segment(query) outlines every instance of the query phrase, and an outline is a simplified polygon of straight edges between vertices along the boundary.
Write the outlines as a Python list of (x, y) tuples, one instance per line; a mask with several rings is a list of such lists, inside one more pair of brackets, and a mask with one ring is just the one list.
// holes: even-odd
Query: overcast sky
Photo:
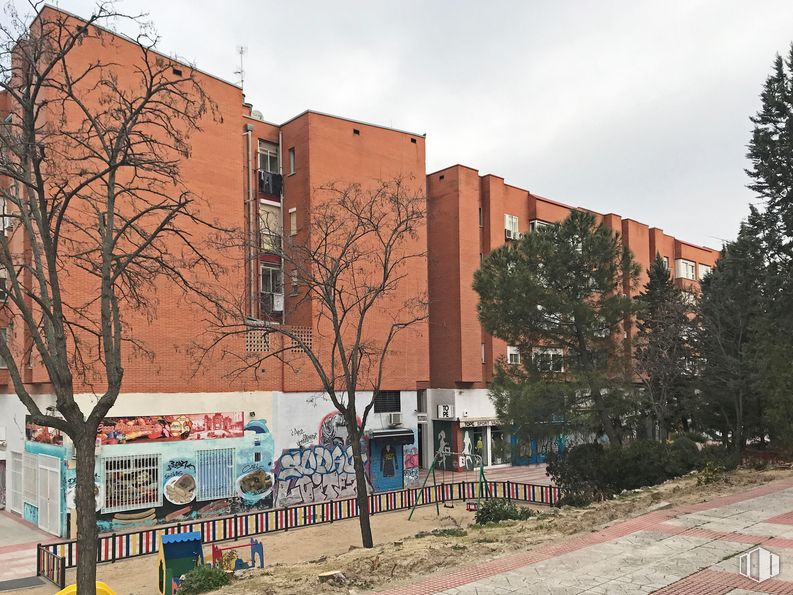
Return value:
[[(160, 33), (162, 50), (194, 61), (200, 68), (230, 81), (238, 80), (236, 46), (245, 45), (245, 94), (267, 120), (280, 123), (308, 108), (427, 134), (427, 167), (430, 172), (458, 162), (505, 178), (507, 182), (565, 203), (633, 218), (692, 242), (720, 248), (721, 240), (733, 238), (753, 196), (747, 188), (745, 149), (750, 129), (749, 116), (759, 108), (758, 96), (776, 52), (784, 52), (793, 38), (793, 0), (524, 1), (313, 1), (123, 0), (117, 7), (127, 12), (146, 11)], [(61, 0), (55, 4), (81, 15), (89, 15), (94, 3), (87, 0)]]

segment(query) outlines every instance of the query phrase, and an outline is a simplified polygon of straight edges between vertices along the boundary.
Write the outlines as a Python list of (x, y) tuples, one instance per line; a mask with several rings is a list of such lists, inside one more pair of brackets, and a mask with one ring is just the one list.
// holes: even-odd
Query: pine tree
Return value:
[(692, 380), (694, 372), (690, 340), (692, 328), (688, 313), (690, 309), (683, 291), (675, 286), (666, 262), (657, 254), (648, 271), (648, 281), (637, 299), (636, 339), (634, 357), (635, 371), (642, 383), (640, 403), (652, 426), (648, 437), (664, 441), (671, 429), (685, 425), (691, 413)]
[[(623, 337), (624, 325), (632, 310), (632, 303), (623, 290), (635, 284), (639, 270), (619, 236), (597, 222), (592, 214), (574, 211), (565, 221), (524, 236), (522, 240), (504, 246), (490, 253), (474, 276), (474, 288), (480, 295), (479, 315), (485, 330), (519, 349), (523, 367), (500, 364), (491, 393), (502, 418), (523, 427), (554, 422), (561, 417), (570, 429), (607, 435), (612, 444), (620, 445), (623, 435), (622, 422), (631, 410), (626, 385), (626, 370), (629, 359)], [(563, 368), (541, 353), (544, 348), (559, 348), (564, 352)]]

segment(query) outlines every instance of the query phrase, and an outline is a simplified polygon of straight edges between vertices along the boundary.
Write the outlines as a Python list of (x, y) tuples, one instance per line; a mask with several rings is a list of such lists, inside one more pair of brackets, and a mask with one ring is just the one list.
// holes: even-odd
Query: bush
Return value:
[(519, 507), (505, 499), (496, 498), (480, 501), (478, 508), (475, 515), (475, 523), (482, 525), (507, 520), (524, 520), (532, 517), (532, 511), (527, 508)]
[(609, 485), (614, 493), (662, 483), (671, 476), (669, 469), (671, 460), (669, 447), (665, 444), (649, 441), (638, 441), (620, 449), (609, 449), (607, 460), (607, 469), (602, 471), (607, 473), (609, 478)]
[(230, 583), (230, 576), (224, 571), (218, 568), (204, 565), (195, 567), (185, 574), (179, 586), (179, 594), (190, 595), (213, 591)]
[(733, 470), (739, 465), (739, 457), (733, 450), (717, 445), (708, 445), (703, 448), (701, 452), (702, 468), (710, 462), (713, 466), (722, 467), (726, 470)]
[(686, 435), (681, 435), (674, 439), (670, 447), (669, 473), (673, 476), (681, 476), (701, 467), (702, 465), (702, 456), (699, 448), (696, 442)]
[(697, 486), (715, 483), (724, 479), (725, 467), (709, 462), (708, 461), (697, 476)]
[(578, 445), (568, 450), (563, 454), (550, 454), (548, 460), (547, 473), (552, 479), (554, 484), (560, 488), (561, 495), (560, 504), (576, 506), (584, 506), (594, 501), (610, 497), (613, 493), (610, 483), (610, 471), (606, 462), (606, 451), (602, 445), (595, 443)]

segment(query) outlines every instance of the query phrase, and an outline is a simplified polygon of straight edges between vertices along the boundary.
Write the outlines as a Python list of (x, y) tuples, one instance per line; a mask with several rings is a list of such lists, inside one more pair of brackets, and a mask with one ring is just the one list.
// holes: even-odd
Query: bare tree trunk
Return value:
[(347, 420), (353, 453), (353, 459), (355, 471), (356, 483), (356, 498), (359, 509), (359, 520), (362, 543), (363, 548), (373, 548), (373, 542), (372, 532), (371, 528), (369, 504), (367, 484), (361, 449), (361, 438), (355, 414), (353, 409), (352, 420)]
[(96, 519), (95, 483), (94, 479), (95, 469), (95, 437), (81, 431), (82, 436), (74, 442), (77, 456), (76, 482), (76, 495), (75, 502), (77, 513), (77, 549), (78, 553), (77, 564), (77, 595), (95, 595), (97, 548), (98, 533)]

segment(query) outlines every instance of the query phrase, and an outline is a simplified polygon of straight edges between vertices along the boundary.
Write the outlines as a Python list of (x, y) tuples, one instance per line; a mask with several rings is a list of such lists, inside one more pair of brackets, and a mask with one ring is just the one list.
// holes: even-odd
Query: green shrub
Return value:
[(532, 512), (529, 508), (518, 507), (510, 501), (500, 498), (494, 498), (485, 500), (480, 502), (475, 515), (475, 523), (482, 525), (507, 520), (524, 520), (532, 517)]
[(686, 435), (681, 435), (676, 437), (670, 446), (670, 457), (668, 470), (671, 476), (675, 477), (684, 475), (693, 470), (700, 468), (702, 464), (702, 456), (696, 442)]
[(224, 570), (210, 566), (205, 565), (195, 567), (185, 574), (179, 586), (179, 593), (185, 595), (190, 595), (213, 591), (230, 583), (230, 577)]
[(609, 481), (609, 485), (615, 493), (624, 490), (629, 490), (661, 483), (670, 477), (670, 451), (666, 444), (649, 441), (636, 441), (627, 446), (620, 449), (609, 449), (607, 457), (607, 468), (601, 471), (607, 474)]
[(725, 469), (724, 467), (711, 462), (707, 462), (697, 475), (697, 485), (703, 485), (715, 483), (724, 479)]
[(610, 483), (610, 471), (606, 462), (606, 451), (602, 445), (595, 443), (578, 445), (568, 450), (563, 454), (550, 454), (548, 458), (547, 473), (551, 478), (554, 484), (559, 487), (561, 494), (560, 504), (575, 506), (584, 506), (594, 501), (610, 497), (614, 493)]
[(714, 466), (718, 466), (722, 467), (726, 470), (733, 470), (739, 465), (739, 458), (735, 451), (719, 445), (708, 445), (703, 448), (701, 452), (702, 465), (703, 469), (709, 462)]

